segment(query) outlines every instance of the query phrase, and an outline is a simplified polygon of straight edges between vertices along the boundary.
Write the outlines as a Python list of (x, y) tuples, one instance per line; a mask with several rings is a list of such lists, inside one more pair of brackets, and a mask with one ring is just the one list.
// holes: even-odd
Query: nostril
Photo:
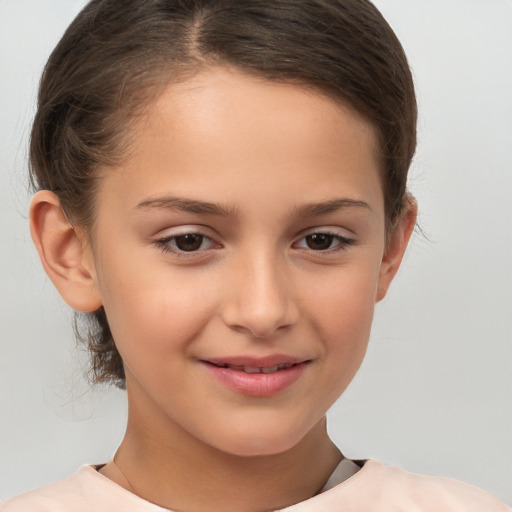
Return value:
[(247, 325), (247, 326), (237, 324), (233, 324), (229, 326), (229, 327), (239, 333), (247, 335), (255, 339), (260, 340), (264, 340), (273, 337), (278, 333), (291, 328), (291, 324), (282, 324), (275, 326), (262, 327), (262, 326)]

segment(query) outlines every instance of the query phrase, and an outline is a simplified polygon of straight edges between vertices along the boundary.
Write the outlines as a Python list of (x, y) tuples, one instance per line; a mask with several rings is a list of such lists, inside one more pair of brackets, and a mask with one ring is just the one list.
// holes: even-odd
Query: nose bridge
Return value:
[(240, 254), (237, 260), (232, 283), (233, 288), (228, 302), (225, 306), (225, 320), (230, 326), (239, 330), (250, 332), (253, 337), (262, 338), (271, 336), (278, 330), (291, 325), (297, 321), (298, 313), (293, 295), (287, 267), (284, 256), (269, 248), (254, 249)]

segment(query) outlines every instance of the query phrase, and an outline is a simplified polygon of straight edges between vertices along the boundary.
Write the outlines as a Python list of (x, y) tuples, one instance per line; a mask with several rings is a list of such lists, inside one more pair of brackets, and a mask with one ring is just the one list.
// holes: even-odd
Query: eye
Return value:
[(306, 249), (317, 252), (330, 252), (338, 250), (344, 250), (349, 245), (353, 245), (356, 241), (338, 234), (327, 232), (315, 232), (305, 236), (297, 242), (296, 247)]
[(216, 243), (209, 237), (200, 233), (184, 233), (182, 234), (172, 235), (161, 238), (155, 241), (155, 244), (165, 252), (175, 253), (179, 254), (188, 253), (200, 252), (208, 250), (216, 246)]
[(177, 236), (172, 239), (171, 243), (178, 249), (185, 252), (191, 252), (206, 248), (204, 246), (208, 246), (209, 239), (202, 235), (194, 233)]

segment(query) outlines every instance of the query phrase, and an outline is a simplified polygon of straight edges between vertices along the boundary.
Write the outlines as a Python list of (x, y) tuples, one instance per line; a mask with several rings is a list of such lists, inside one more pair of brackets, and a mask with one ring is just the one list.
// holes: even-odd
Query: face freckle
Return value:
[(262, 81), (232, 70), (217, 68), (202, 71), (188, 82), (170, 86), (149, 110), (134, 139), (132, 154), (120, 169), (106, 170), (98, 191), (93, 253), (97, 287), (126, 370), (132, 420), (155, 429), (179, 430), (225, 452), (243, 455), (279, 453), (299, 442), (318, 422), (355, 375), (366, 350), (380, 276), (384, 247), (384, 204), (376, 155), (375, 131), (352, 110), (300, 87)]

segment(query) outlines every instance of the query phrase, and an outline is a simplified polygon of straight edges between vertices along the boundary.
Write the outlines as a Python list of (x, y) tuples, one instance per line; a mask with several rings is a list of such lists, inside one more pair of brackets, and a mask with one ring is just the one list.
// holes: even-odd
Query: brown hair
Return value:
[[(407, 197), (406, 184), (408, 171), (416, 146), (416, 103), (412, 78), (401, 44), (378, 10), (366, 0), (91, 0), (73, 22), (51, 55), (42, 76), (30, 147), (31, 180), (35, 189), (49, 189), (59, 196), (63, 210), (72, 223), (90, 229), (94, 222), (95, 175), (99, 166), (114, 166), (126, 156), (129, 122), (166, 84), (183, 78), (183, 74), (209, 64), (228, 64), (266, 79), (310, 86), (352, 107), (375, 126), (380, 138), (386, 217), (389, 227), (399, 218)], [(112, 337), (104, 309), (94, 312), (86, 340), (93, 354), (92, 367), (95, 382), (110, 381), (122, 387), (124, 383), (123, 364)]]

